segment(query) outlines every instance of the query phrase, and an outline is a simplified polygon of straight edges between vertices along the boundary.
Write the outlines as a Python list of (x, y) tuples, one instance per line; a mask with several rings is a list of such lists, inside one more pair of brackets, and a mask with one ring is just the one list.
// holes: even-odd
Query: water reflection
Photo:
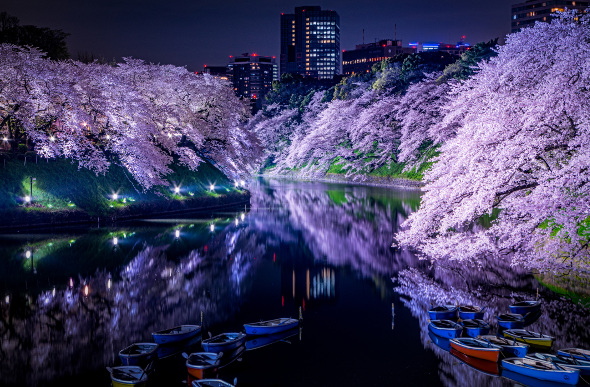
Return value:
[[(272, 351), (297, 350), (297, 364), (304, 362), (318, 371), (301, 374), (296, 367), (282, 361), (264, 369), (269, 385), (303, 385), (312, 380), (332, 385), (372, 380), (372, 384), (404, 383), (403, 376), (389, 364), (402, 361), (398, 354), (387, 347), (396, 348), (414, 332), (421, 340), (409, 345), (422, 348), (410, 361), (415, 367), (432, 350), (438, 360), (435, 381), (448, 385), (499, 385), (501, 378), (491, 378), (462, 363), (432, 343), (428, 335), (426, 311), (431, 303), (463, 303), (487, 306), (485, 320), (492, 321), (514, 298), (527, 297), (538, 284), (533, 278), (505, 265), (473, 268), (448, 266), (431, 268), (408, 251), (391, 249), (392, 235), (419, 203), (418, 192), (313, 183), (295, 183), (273, 180), (252, 182), (251, 208), (232, 209), (202, 218), (152, 219), (118, 228), (73, 232), (2, 237), (0, 255), (4, 269), (0, 274), (0, 370), (0, 385), (46, 385), (78, 375), (93, 376), (108, 385), (108, 377), (103, 367), (116, 364), (118, 351), (133, 342), (151, 341), (151, 332), (183, 324), (204, 322), (204, 332), (236, 331), (246, 322), (277, 317), (296, 317), (300, 306), (315, 325), (305, 329), (308, 345), (287, 336), (247, 343), (248, 350), (265, 346), (265, 350), (245, 352), (243, 365), (251, 357), (258, 360), (247, 366), (232, 364), (246, 385), (261, 385), (255, 365), (281, 361), (284, 351), (265, 356), (269, 342), (289, 342), (293, 345), (274, 345)], [(545, 314), (531, 327), (557, 337), (557, 346), (563, 347), (589, 341), (587, 311), (563, 299), (545, 298)], [(349, 353), (370, 340), (378, 345), (367, 349), (377, 356), (353, 361), (358, 376), (338, 374)], [(183, 363), (174, 358), (178, 351), (163, 354), (182, 369), (168, 371), (175, 382), (185, 377)], [(391, 277), (395, 275), (402, 303), (393, 304)], [(350, 325), (351, 313), (364, 317)], [(325, 326), (336, 333), (325, 338)], [(407, 307), (418, 321), (408, 319)]]

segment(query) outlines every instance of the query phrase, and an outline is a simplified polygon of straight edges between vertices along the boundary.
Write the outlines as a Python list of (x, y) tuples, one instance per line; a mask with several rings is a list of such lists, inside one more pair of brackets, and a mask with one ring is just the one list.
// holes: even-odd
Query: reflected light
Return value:
[(235, 225), (237, 226), (239, 222), (237, 218), (235, 220)]
[(6, 305), (7, 304), (9, 304), (10, 298), (8, 294), (5, 298)]
[(69, 285), (72, 289), (73, 285), (73, 279), (74, 278), (70, 277), (69, 284)]
[(118, 245), (118, 239), (119, 238), (115, 237), (113, 239), (113, 245)]
[(55, 297), (56, 293), (56, 289), (54, 286), (52, 293), (53, 297)]
[(240, 217), (243, 222), (245, 218), (245, 214), (243, 212)]
[(87, 297), (89, 293), (89, 286), (87, 285), (85, 285), (84, 292), (85, 296)]
[(31, 251), (27, 250), (25, 254), (26, 258), (30, 258), (31, 256)]
[(210, 227), (210, 231), (213, 232), (215, 228), (214, 224), (211, 224)]
[(51, 136), (50, 139), (51, 142), (54, 142), (55, 141), (55, 137), (53, 136)]
[(180, 230), (176, 229), (178, 230), (175, 230), (175, 237), (178, 238), (180, 237)]
[(107, 289), (111, 290), (109, 289), (111, 289), (112, 282), (110, 277), (107, 282)]

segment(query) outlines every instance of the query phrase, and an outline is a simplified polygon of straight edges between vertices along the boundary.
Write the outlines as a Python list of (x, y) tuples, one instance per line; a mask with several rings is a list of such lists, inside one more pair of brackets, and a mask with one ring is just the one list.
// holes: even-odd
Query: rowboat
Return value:
[(459, 309), (458, 310), (459, 318), (464, 319), (482, 319), (484, 316), (484, 311), (486, 307), (475, 306), (471, 305), (462, 305), (457, 308)]
[(555, 382), (537, 379), (532, 377), (504, 369), (502, 372), (502, 377), (517, 383), (515, 386), (541, 387), (564, 387), (564, 384), (559, 382)]
[(182, 341), (187, 340), (197, 335), (201, 332), (201, 326), (197, 325), (182, 325), (176, 327), (152, 333), (152, 336), (155, 343), (160, 344), (164, 344), (177, 343)]
[(509, 313), (505, 313), (497, 316), (498, 324), (500, 327), (508, 329), (520, 328), (524, 328), (525, 321), (523, 316), (519, 314)]
[(492, 344), (500, 346), (500, 350), (504, 357), (525, 357), (528, 351), (529, 346), (526, 344), (519, 343), (514, 340), (509, 340), (505, 338), (491, 335), (484, 335), (482, 336), (478, 336), (479, 339), (490, 342)]
[(509, 310), (510, 308), (511, 313), (523, 315), (540, 310), (541, 304), (541, 300), (532, 301), (534, 300), (529, 300), (525, 301), (522, 301), (509, 305)]
[(532, 346), (548, 350), (551, 348), (554, 338), (550, 336), (535, 332), (532, 332), (525, 329), (510, 329), (503, 332), (504, 337), (528, 344)]
[(159, 345), (157, 352), (158, 359), (163, 359), (171, 357), (181, 353), (189, 351), (198, 345), (198, 348), (202, 348), (200, 346), (201, 336), (197, 335), (185, 341), (167, 344), (168, 345)]
[(508, 370), (538, 379), (574, 385), (579, 381), (579, 370), (574, 369), (562, 366), (558, 366), (550, 362), (539, 360), (526, 358), (510, 358), (502, 360), (502, 367)]
[(462, 326), (466, 331), (467, 335), (471, 337), (476, 337), (480, 335), (484, 335), (488, 334), (491, 328), (488, 323), (480, 319), (467, 319), (469, 320), (464, 320), (460, 322)]
[(189, 355), (183, 352), (183, 356), (186, 360), (187, 373), (192, 376), (200, 379), (204, 377), (205, 370), (211, 369), (217, 367), (219, 364), (223, 355), (223, 352), (218, 353), (206, 352), (201, 352), (197, 353), (193, 353)]
[(432, 342), (437, 346), (443, 350), (449, 352), (451, 349), (450, 343), (450, 339), (439, 336), (435, 334), (431, 331), (429, 329), (429, 336)]
[(468, 356), (458, 351), (451, 347), (450, 354), (455, 357), (463, 363), (476, 370), (482, 372), (491, 376), (499, 376), (501, 371), (497, 362), (483, 360), (481, 359)]
[(199, 380), (193, 381), (192, 387), (236, 387), (232, 384), (231, 384), (219, 379), (201, 379), (203, 380)]
[(524, 319), (524, 327), (528, 326), (537, 321), (542, 314), (542, 311), (543, 310), (539, 309), (523, 315)]
[(251, 336), (246, 339), (245, 346), (246, 350), (252, 350), (260, 348), (282, 341), (299, 333), (299, 329), (295, 328), (290, 330), (269, 335), (261, 336)]
[(295, 327), (299, 324), (298, 320), (290, 318), (279, 318), (277, 319), (269, 320), (260, 322), (245, 324), (244, 325), (245, 330), (247, 335), (266, 335), (280, 332), (285, 331), (291, 329)]
[(119, 356), (121, 360), (123, 365), (128, 366), (144, 366), (157, 358), (157, 354), (158, 344), (152, 343), (134, 343), (119, 352)]
[(432, 307), (428, 312), (431, 320), (443, 320), (456, 319), (457, 315), (457, 306), (449, 305), (442, 305), (440, 306)]
[(564, 365), (565, 366), (571, 368), (580, 370), (580, 375), (590, 375), (590, 361), (583, 360), (577, 359), (573, 357), (567, 357), (560, 355), (556, 355), (541, 353), (536, 353), (526, 357), (529, 357), (535, 359), (539, 359), (551, 362), (560, 366)]
[(485, 341), (473, 338), (456, 338), (450, 340), (451, 348), (468, 356), (477, 358), (488, 361), (498, 362), (500, 354), (500, 347)]
[(432, 320), (429, 324), (429, 330), (435, 334), (442, 337), (447, 338), (453, 338), (458, 337), (462, 334), (463, 327), (459, 324), (449, 320)]
[(567, 349), (562, 349), (558, 350), (557, 354), (559, 355), (568, 356), (572, 356), (577, 359), (590, 361), (590, 350), (583, 349), (577, 348), (565, 348)]
[(202, 346), (206, 352), (214, 352), (229, 351), (242, 345), (243, 345), (246, 339), (246, 334), (241, 332), (239, 333), (225, 333), (206, 339), (202, 341)]
[(148, 376), (146, 372), (140, 367), (136, 366), (122, 366), (118, 367), (106, 367), (110, 374), (112, 385), (114, 387), (142, 387), (147, 385), (148, 380)]

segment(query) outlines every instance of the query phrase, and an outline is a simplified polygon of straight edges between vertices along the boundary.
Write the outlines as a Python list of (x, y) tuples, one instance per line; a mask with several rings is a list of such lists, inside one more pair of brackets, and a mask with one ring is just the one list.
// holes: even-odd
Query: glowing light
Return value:
[(178, 238), (180, 237), (180, 230), (176, 229), (178, 230), (175, 230), (175, 237)]
[(112, 196), (113, 200), (118, 200), (118, 194), (116, 193), (115, 192)]
[(177, 194), (181, 193), (180, 192), (180, 186), (179, 188), (178, 186), (174, 188), (174, 192)]
[(235, 225), (237, 226), (239, 222), (237, 218), (235, 220)]
[(30, 258), (31, 256), (31, 251), (27, 250), (25, 254), (26, 258)]
[(214, 191), (215, 187), (212, 183), (210, 186), (210, 190), (213, 191)]
[(85, 285), (84, 292), (85, 296), (87, 297), (89, 293), (89, 286), (87, 285)]
[(9, 140), (5, 137), (3, 137), (3, 141), (6, 142)]
[(54, 287), (52, 292), (52, 296), (55, 297), (56, 293), (56, 288)]
[(118, 239), (119, 238), (115, 237), (113, 239), (113, 245), (118, 245)]
[(112, 282), (110, 277), (107, 282), (107, 289), (111, 290), (109, 289), (111, 289)]
[(109, 140), (110, 140), (111, 136), (110, 135), (106, 135), (106, 139)]
[(238, 181), (235, 181), (234, 184), (235, 187), (238, 187), (239, 184)]
[(245, 214), (243, 212), (240, 216), (240, 217), (243, 222), (245, 218)]
[(25, 196), (25, 200), (27, 203), (31, 201), (31, 197), (29, 196)]
[(210, 227), (210, 231), (213, 232), (215, 228), (214, 224), (211, 224)]
[(72, 288), (74, 284), (73, 283), (73, 279), (74, 278), (70, 277), (69, 284), (70, 288)]
[(9, 304), (10, 298), (8, 295), (5, 297), (5, 300), (6, 304)]
[(241, 179), (240, 184), (243, 188), (245, 186), (245, 182), (246, 181), (242, 180)]
[(51, 136), (50, 139), (51, 142), (54, 142), (55, 141), (55, 137), (53, 136)]

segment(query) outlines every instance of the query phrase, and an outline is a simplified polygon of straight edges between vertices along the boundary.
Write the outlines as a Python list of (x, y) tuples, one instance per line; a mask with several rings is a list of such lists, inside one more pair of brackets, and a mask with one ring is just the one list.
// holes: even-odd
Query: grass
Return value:
[(535, 276), (539, 283), (555, 293), (562, 295), (572, 300), (572, 302), (580, 304), (587, 308), (590, 308), (590, 277), (581, 275), (559, 276), (536, 273)]
[[(43, 212), (81, 210), (91, 215), (103, 215), (139, 202), (169, 200), (182, 200), (196, 197), (217, 196), (234, 190), (233, 185), (220, 171), (210, 164), (203, 163), (196, 172), (177, 164), (170, 165), (173, 173), (167, 176), (169, 186), (158, 186), (146, 192), (142, 191), (140, 186), (125, 169), (112, 163), (107, 173), (100, 175), (86, 169), (78, 169), (78, 165), (67, 159), (47, 160), (38, 158), (37, 162), (28, 160), (26, 164), (18, 159), (9, 159), (0, 168), (0, 211), (16, 210)], [(36, 178), (33, 182), (33, 201), (30, 205), (25, 202), (25, 197), (31, 195), (31, 177)], [(211, 184), (215, 184), (215, 193), (208, 190)], [(180, 191), (177, 195), (174, 191), (174, 187), (179, 187)], [(112, 198), (114, 193), (118, 195), (117, 199)]]

